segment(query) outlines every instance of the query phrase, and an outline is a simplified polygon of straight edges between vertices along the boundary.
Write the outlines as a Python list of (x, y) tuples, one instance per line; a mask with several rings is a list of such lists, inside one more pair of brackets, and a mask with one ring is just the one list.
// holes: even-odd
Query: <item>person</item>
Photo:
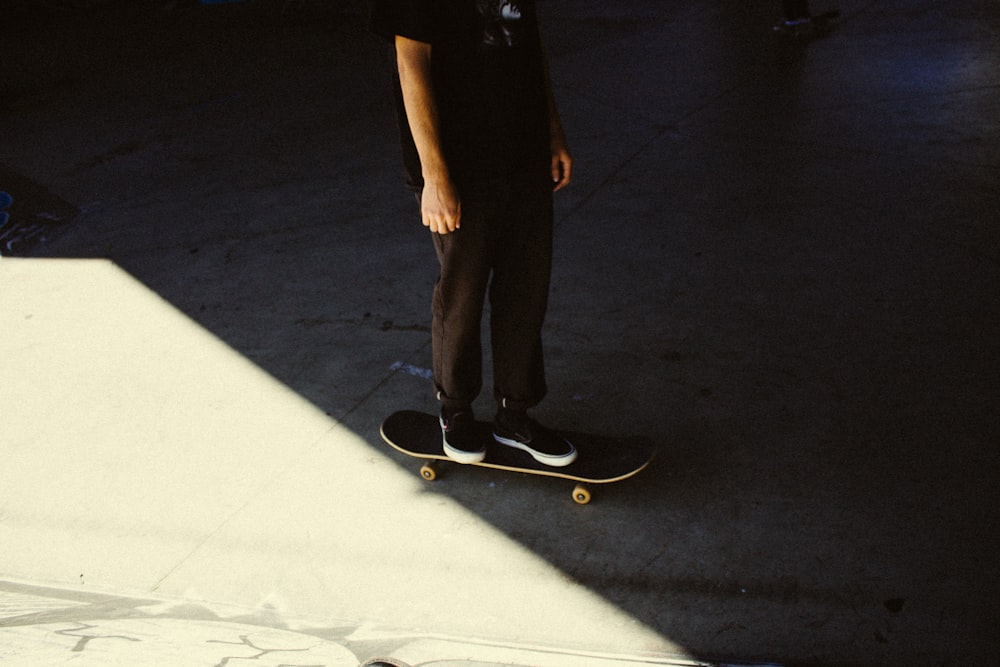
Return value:
[(475, 437), (473, 404), (483, 388), (481, 325), (487, 297), (489, 301), (495, 401), (494, 441), (523, 450), (545, 465), (566, 466), (578, 456), (573, 444), (527, 416), (547, 393), (541, 335), (548, 299), (553, 240), (553, 193), (571, 183), (573, 164), (554, 99), (539, 31), (534, 0), (373, 0), (370, 29), (393, 44), (393, 83), (407, 186), (417, 195), (422, 222), (430, 232), (440, 269), (432, 297), (432, 349), (434, 382), (440, 409), (443, 448), (447, 456), (462, 463), (475, 463), (485, 458), (486, 446)]

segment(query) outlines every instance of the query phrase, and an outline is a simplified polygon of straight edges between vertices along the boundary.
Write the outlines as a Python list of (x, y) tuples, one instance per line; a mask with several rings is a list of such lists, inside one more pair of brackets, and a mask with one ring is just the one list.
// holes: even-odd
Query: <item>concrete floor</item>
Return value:
[(977, 0), (844, 0), (836, 30), (820, 39), (785, 39), (770, 33), (779, 3), (547, 0), (540, 3), (557, 94), (578, 163), (577, 182), (558, 198), (557, 259), (546, 338), (551, 394), (538, 416), (561, 428), (649, 435), (661, 446), (654, 467), (579, 508), (559, 481), (480, 470), (456, 470), (431, 486), (378, 438), (378, 421), (395, 408), (435, 409), (429, 380), (428, 310), (435, 261), (411, 197), (403, 192), (384, 46), (365, 33), (363, 3), (257, 2), (215, 6), (159, 2), (97, 4), (90, 10), (11, 15), (4, 29), (0, 84), (0, 188), (14, 195), (7, 256), (0, 260), (0, 402), (5, 408), (0, 443), (0, 661), (9, 664), (356, 664), (379, 653), (415, 664), (603, 665), (767, 662), (790, 665), (998, 665), (997, 478), (1000, 420), (1000, 9)]

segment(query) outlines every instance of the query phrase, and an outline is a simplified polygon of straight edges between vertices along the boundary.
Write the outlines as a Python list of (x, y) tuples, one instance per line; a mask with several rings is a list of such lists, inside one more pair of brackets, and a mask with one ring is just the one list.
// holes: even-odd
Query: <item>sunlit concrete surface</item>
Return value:
[[(2, 371), (0, 402), (15, 407), (4, 420), (4, 464), (0, 470), (0, 544), (4, 544), (0, 575), (90, 591), (161, 595), (192, 602), (219, 601), (283, 618), (315, 618), (334, 626), (376, 624), (439, 636), (497, 638), (553, 649), (567, 646), (621, 654), (683, 655), (678, 648), (561, 573), (453, 501), (427, 491), (424, 484), (226, 346), (108, 261), (7, 259), (0, 260), (0, 320), (8, 353)], [(186, 645), (201, 648), (188, 656), (196, 665), (206, 655), (221, 655), (207, 637), (238, 637), (238, 629), (182, 617), (166, 621), (104, 619), (99, 633), (133, 640), (77, 647), (89, 664), (159, 664), (158, 641), (179, 652)], [(0, 603), (8, 614), (15, 609), (13, 628), (0, 628), (0, 655), (16, 664), (57, 664), (72, 657), (66, 644), (87, 634), (72, 621), (18, 624), (16, 618), (36, 611), (0, 586)], [(287, 643), (279, 631), (258, 630), (260, 646)], [(524, 664), (567, 664), (541, 655)]]

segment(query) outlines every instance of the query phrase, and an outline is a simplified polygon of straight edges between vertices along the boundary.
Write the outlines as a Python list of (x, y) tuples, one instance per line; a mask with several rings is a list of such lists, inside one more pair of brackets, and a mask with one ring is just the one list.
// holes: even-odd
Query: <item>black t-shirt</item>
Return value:
[[(459, 186), (549, 163), (548, 124), (541, 50), (534, 0), (374, 0), (371, 18), (372, 31), (390, 40), (396, 35), (432, 44), (432, 70), (444, 155), (453, 179)], [(408, 185), (415, 190), (422, 186), (420, 163), (404, 111), (397, 71), (394, 65), (396, 99)]]

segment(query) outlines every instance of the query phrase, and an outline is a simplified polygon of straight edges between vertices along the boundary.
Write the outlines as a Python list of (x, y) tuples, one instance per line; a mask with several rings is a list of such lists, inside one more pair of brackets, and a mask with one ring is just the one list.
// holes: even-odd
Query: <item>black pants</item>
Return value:
[(547, 307), (553, 243), (552, 183), (546, 170), (492, 180), (461, 189), (462, 225), (455, 233), (432, 236), (441, 272), (434, 289), (432, 308), (432, 341), (434, 382), (444, 409), (469, 408), (482, 389), (483, 375), (481, 327), (485, 303), (489, 297), (494, 390), (497, 403), (515, 409), (526, 409), (539, 403), (546, 393), (541, 331)]

